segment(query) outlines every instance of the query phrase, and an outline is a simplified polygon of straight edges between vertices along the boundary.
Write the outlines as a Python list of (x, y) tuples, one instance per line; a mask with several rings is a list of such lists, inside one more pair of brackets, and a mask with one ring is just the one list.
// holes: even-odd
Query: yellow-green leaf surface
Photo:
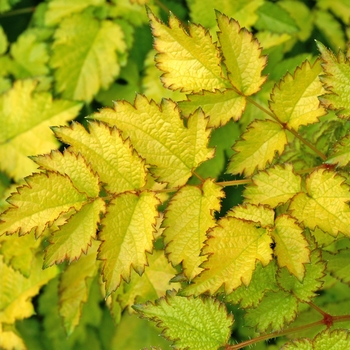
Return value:
[(247, 202), (255, 204), (264, 204), (274, 208), (280, 204), (286, 203), (290, 199), (296, 194), (301, 191), (301, 177), (294, 173), (293, 167), (290, 163), (283, 166), (277, 165), (268, 169), (265, 171), (258, 172), (252, 179), (252, 184), (248, 184), (245, 189), (243, 194)]
[(41, 267), (41, 256), (37, 256), (32, 265), (32, 270), (29, 278), (25, 277), (19, 272), (14, 270), (5, 264), (1, 256), (0, 257), (0, 272), (1, 278), (0, 301), (0, 323), (6, 323), (10, 324), (14, 322), (31, 316), (35, 313), (34, 308), (31, 302), (31, 298), (38, 294), (41, 287), (51, 279), (55, 277), (58, 271), (54, 268), (43, 271)]
[(290, 207), (292, 214), (297, 220), (313, 230), (316, 226), (334, 236), (340, 232), (350, 236), (350, 209), (348, 204), (350, 197), (349, 186), (344, 183), (345, 179), (332, 171), (327, 171), (320, 169), (313, 172), (306, 180), (305, 187), (307, 192), (302, 192), (296, 195), (292, 200)]
[(348, 134), (336, 143), (333, 146), (330, 153), (326, 161), (326, 163), (331, 164), (337, 164), (340, 166), (344, 167), (348, 165), (350, 161), (350, 137)]
[(163, 235), (166, 246), (165, 250), (170, 262), (175, 266), (182, 262), (183, 272), (190, 281), (204, 269), (199, 267), (202, 262), (207, 260), (207, 256), (201, 255), (201, 251), (207, 237), (206, 233), (210, 227), (215, 225), (214, 211), (220, 211), (220, 199), (225, 195), (220, 187), (211, 180), (207, 180), (201, 188), (193, 186), (186, 186), (180, 189), (172, 198), (167, 208), (166, 217), (162, 225), (165, 229)]
[(90, 249), (86, 256), (82, 256), (80, 260), (69, 265), (61, 276), (59, 287), (59, 313), (63, 320), (63, 325), (68, 335), (70, 335), (78, 324), (81, 317), (82, 305), (87, 302), (91, 280), (97, 274), (98, 265), (96, 262), (97, 254), (97, 250), (100, 244), (98, 241), (93, 241)]
[(350, 284), (350, 276), (348, 272), (350, 267), (350, 253), (349, 249), (343, 249), (334, 254), (327, 252), (322, 253), (324, 259), (327, 261), (327, 270), (335, 277), (340, 280), (344, 283)]
[(145, 266), (147, 262), (146, 252), (152, 252), (157, 213), (157, 205), (160, 203), (155, 194), (148, 192), (143, 192), (139, 195), (127, 192), (119, 195), (112, 200), (108, 208), (108, 212), (102, 222), (103, 228), (99, 235), (99, 239), (103, 242), (99, 250), (98, 258), (104, 261), (103, 274), (106, 285), (106, 294), (107, 296), (119, 286), (122, 279), (129, 281), (132, 267), (140, 276), (144, 271)]
[(173, 90), (181, 89), (181, 91), (196, 92), (203, 90), (214, 91), (212, 90), (228, 87), (229, 83), (224, 79), (220, 64), (221, 64), (220, 54), (215, 44), (213, 44), (211, 37), (208, 31), (200, 25), (190, 23), (188, 27), (188, 32), (185, 31), (180, 21), (172, 14), (170, 14), (168, 26), (164, 24), (149, 11), (149, 16), (151, 23), (152, 31), (154, 38), (154, 46), (158, 53), (156, 57), (157, 67), (165, 73), (162, 76), (162, 81), (164, 86)]
[(265, 82), (266, 78), (261, 76), (262, 71), (266, 65), (267, 61), (266, 56), (261, 55), (262, 50), (257, 40), (253, 40), (253, 35), (245, 29), (241, 29), (239, 23), (233, 19), (229, 19), (227, 16), (217, 12), (217, 20), (220, 31), (218, 35), (220, 46), (224, 56), (224, 62), (228, 70), (228, 76), (232, 84), (238, 91), (247, 96), (251, 95), (260, 90), (261, 85)]
[(348, 93), (346, 93), (345, 87), (350, 86), (350, 67), (348, 59), (344, 53), (339, 50), (337, 57), (321, 43), (317, 42), (318, 48), (321, 54), (322, 63), (322, 67), (325, 74), (321, 78), (325, 88), (329, 93), (319, 98), (321, 102), (326, 108), (337, 110), (337, 115), (342, 118), (348, 118), (350, 115), (350, 98)]
[(55, 33), (55, 40), (53, 46), (53, 54), (50, 62), (51, 67), (55, 69), (56, 87), (57, 91), (62, 93), (63, 97), (78, 100), (91, 101), (94, 95), (102, 88), (107, 89), (119, 72), (120, 68), (117, 57), (116, 50), (124, 52), (126, 48), (124, 40), (124, 35), (119, 25), (108, 20), (99, 21), (87, 13), (80, 13), (63, 19)]
[(274, 226), (274, 219), (275, 213), (273, 210), (262, 205), (244, 204), (242, 205), (236, 206), (229, 211), (226, 215), (227, 216), (254, 222), (259, 224), (265, 228), (269, 226)]
[(92, 170), (84, 158), (80, 153), (77, 155), (70, 152), (66, 149), (63, 154), (59, 151), (53, 151), (49, 154), (30, 157), (34, 162), (39, 165), (41, 169), (56, 171), (64, 175), (64, 174), (68, 175), (75, 187), (81, 192), (85, 192), (89, 197), (94, 198), (98, 196), (100, 191), (99, 178)]
[(232, 119), (236, 121), (241, 117), (246, 105), (246, 98), (238, 94), (234, 90), (229, 89), (222, 91), (217, 90), (214, 92), (206, 91), (196, 94), (187, 95), (187, 100), (179, 102), (179, 107), (184, 115), (191, 115), (200, 105), (205, 114), (209, 116), (208, 127), (219, 127), (226, 124), (230, 120)]
[(46, 227), (50, 226), (61, 214), (66, 212), (72, 208), (79, 210), (87, 199), (86, 195), (77, 191), (68, 177), (54, 172), (48, 172), (47, 174), (39, 173), (26, 178), (27, 185), (18, 188), (18, 192), (14, 193), (8, 200), (12, 206), (3, 213), (0, 217), (0, 235), (5, 233), (9, 234), (18, 233), (22, 235), (26, 234), (34, 230), (36, 236), (40, 236)]
[(0, 97), (0, 119), (1, 123), (0, 134), (0, 169), (16, 179), (20, 179), (36, 170), (37, 166), (27, 157), (34, 154), (49, 152), (52, 149), (57, 148), (58, 144), (49, 127), (50, 125), (64, 124), (68, 121), (75, 118), (79, 111), (81, 104), (76, 102), (61, 100), (53, 100), (49, 93), (39, 93), (35, 92), (36, 81), (30, 80), (16, 81), (11, 89)]
[(193, 294), (197, 295), (206, 292), (215, 293), (223, 284), (227, 294), (231, 292), (242, 284), (248, 286), (250, 282), (257, 260), (261, 261), (263, 265), (267, 265), (272, 257), (272, 251), (270, 247), (272, 241), (270, 237), (263, 228), (257, 228), (256, 224), (231, 217), (221, 219), (216, 227), (210, 231), (210, 235), (202, 254), (212, 254), (209, 259), (201, 266), (206, 269), (198, 276), (194, 280), (194, 284), (189, 285), (183, 292), (186, 296)]
[(176, 296), (172, 291), (166, 297), (158, 300), (155, 304), (149, 303), (142, 305), (135, 305), (134, 308), (144, 317), (156, 323), (163, 331), (163, 335), (168, 339), (174, 343), (175, 347), (179, 349), (204, 350), (216, 350), (226, 344), (231, 333), (231, 329), (233, 322), (233, 317), (227, 313), (224, 305), (213, 299), (209, 298), (203, 300), (199, 298), (185, 297)]
[(75, 13), (82, 12), (86, 8), (90, 6), (98, 6), (103, 4), (105, 0), (77, 0), (73, 1), (67, 0), (53, 0), (48, 3), (48, 8), (45, 14), (45, 23), (48, 25), (54, 25), (59, 23), (63, 19)]
[(44, 267), (48, 267), (56, 263), (57, 264), (66, 260), (70, 263), (75, 260), (79, 259), (82, 253), (87, 253), (92, 243), (92, 239), (96, 239), (96, 233), (97, 227), (100, 221), (100, 214), (105, 212), (105, 202), (99, 198), (91, 202), (87, 203), (75, 214), (71, 216), (66, 224), (60, 227), (58, 231), (53, 232), (49, 240), (51, 244), (46, 248), (44, 262)]
[(326, 92), (323, 87), (319, 77), (322, 72), (321, 63), (317, 60), (312, 66), (307, 60), (299, 67), (295, 71), (293, 76), (288, 72), (274, 88), (271, 95), (270, 108), (279, 120), (290, 128), (296, 130), (302, 125), (312, 124), (318, 121), (320, 116), (324, 115), (327, 111), (320, 104), (318, 97)]
[(296, 224), (295, 219), (283, 214), (277, 218), (275, 222), (275, 227), (271, 234), (276, 245), (274, 249), (274, 254), (277, 258), (278, 264), (281, 267), (286, 266), (290, 273), (297, 277), (298, 281), (302, 281), (305, 273), (305, 264), (310, 262), (310, 252), (308, 248), (308, 243), (303, 234), (303, 230)]
[(348, 24), (348, 19), (350, 16), (350, 5), (349, 0), (319, 0), (316, 6), (324, 10), (329, 10), (342, 20), (344, 24)]
[(18, 332), (14, 329), (12, 329), (7, 326), (6, 329), (2, 329), (2, 325), (0, 323), (0, 333), (1, 345), (3, 350), (10, 350), (14, 349), (19, 350), (27, 350), (27, 348), (23, 340), (18, 334)]
[(237, 141), (233, 147), (236, 152), (231, 158), (228, 167), (227, 172), (234, 174), (242, 173), (246, 176), (250, 176), (254, 173), (255, 169), (259, 170), (264, 169), (267, 163), (272, 161), (276, 153), (281, 154), (283, 151), (287, 143), (287, 138), (285, 132), (278, 123), (268, 120), (264, 121), (260, 120), (256, 120), (250, 124), (247, 130), (242, 136), (242, 140)]
[(144, 162), (133, 150), (128, 140), (124, 141), (119, 132), (116, 128), (109, 128), (106, 124), (93, 122), (89, 124), (88, 132), (80, 123), (74, 123), (69, 127), (55, 127), (53, 130), (58, 138), (67, 144), (71, 145), (70, 150), (77, 154), (81, 153), (85, 159), (90, 165), (94, 171), (98, 173), (101, 181), (106, 183), (106, 188), (114, 193), (118, 193), (143, 187), (145, 183), (146, 173)]
[(159, 107), (154, 101), (149, 102), (143, 95), (137, 95), (134, 106), (126, 102), (120, 101), (115, 103), (114, 110), (107, 108), (101, 110), (98, 114), (94, 114), (93, 118), (115, 125), (123, 132), (123, 136), (130, 138), (132, 145), (144, 160), (151, 165), (151, 172), (161, 181), (169, 183), (169, 186), (179, 186), (185, 184), (192, 173), (191, 171), (195, 168), (202, 162), (213, 157), (214, 153), (212, 149), (207, 148), (210, 132), (206, 129), (208, 121), (201, 110), (197, 110), (193, 115), (188, 118), (187, 127), (185, 127), (180, 117), (179, 111), (175, 103), (170, 100), (163, 100)]
[(1, 25), (0, 28), (0, 55), (4, 54), (6, 52), (8, 45), (8, 41), (5, 33)]

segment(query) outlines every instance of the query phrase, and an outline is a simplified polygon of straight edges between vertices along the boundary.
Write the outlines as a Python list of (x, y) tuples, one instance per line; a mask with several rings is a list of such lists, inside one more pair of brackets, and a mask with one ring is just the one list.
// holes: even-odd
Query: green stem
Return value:
[(253, 181), (250, 179), (243, 179), (241, 180), (234, 180), (228, 181), (216, 182), (216, 184), (224, 187), (229, 186), (236, 186), (240, 185), (247, 184), (251, 183)]
[(37, 7), (27, 7), (29, 8), (24, 8), (16, 10), (14, 10), (0, 14), (0, 18), (5, 17), (7, 17), (19, 15), (34, 12), (36, 8)]

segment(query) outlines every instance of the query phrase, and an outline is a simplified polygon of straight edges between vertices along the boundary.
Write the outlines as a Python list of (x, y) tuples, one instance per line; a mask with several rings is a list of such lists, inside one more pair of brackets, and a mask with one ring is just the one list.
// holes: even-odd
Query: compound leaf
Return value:
[(13, 234), (18, 232), (20, 236), (26, 234), (34, 230), (36, 236), (40, 236), (46, 227), (50, 226), (61, 214), (66, 212), (73, 208), (79, 210), (87, 200), (87, 196), (77, 191), (68, 177), (54, 172), (47, 172), (47, 174), (41, 173), (30, 176), (26, 178), (26, 185), (18, 188), (16, 193), (12, 194), (8, 200), (12, 206), (3, 213), (0, 217), (0, 234)]
[(236, 152), (231, 158), (228, 167), (227, 172), (234, 174), (242, 173), (246, 176), (251, 176), (254, 172), (256, 168), (260, 170), (265, 168), (267, 163), (272, 161), (276, 153), (281, 154), (283, 151), (287, 143), (287, 139), (284, 129), (277, 123), (270, 120), (256, 120), (250, 124), (246, 132), (242, 135), (242, 139), (236, 142), (233, 148)]
[(252, 95), (257, 92), (265, 81), (267, 77), (262, 77), (261, 73), (267, 62), (266, 56), (261, 55), (262, 50), (259, 45), (258, 41), (253, 39), (253, 35), (245, 29), (241, 29), (239, 23), (218, 12), (216, 13), (219, 29), (218, 38), (220, 43), (220, 47), (225, 58), (224, 62), (228, 70), (228, 77), (235, 88), (241, 93), (246, 96)]
[(150, 19), (154, 41), (154, 46), (158, 53), (156, 57), (157, 67), (164, 72), (161, 78), (164, 86), (173, 90), (181, 89), (181, 91), (196, 92), (203, 90), (213, 91), (222, 88), (229, 87), (229, 83), (224, 79), (221, 64), (220, 54), (209, 33), (206, 29), (199, 25), (190, 23), (186, 32), (178, 19), (172, 13), (170, 16), (168, 26), (164, 24), (149, 11), (148, 14)]
[(293, 76), (288, 72), (274, 88), (271, 95), (270, 108), (280, 121), (287, 124), (292, 129), (297, 130), (301, 125), (305, 125), (315, 123), (319, 120), (318, 118), (326, 113), (325, 108), (321, 106), (318, 97), (325, 93), (325, 91), (319, 78), (319, 74), (322, 72), (322, 68), (318, 60), (311, 66), (307, 60), (299, 67), (295, 71)]
[(293, 216), (300, 222), (314, 231), (316, 226), (334, 236), (341, 232), (349, 236), (350, 234), (350, 209), (347, 203), (350, 199), (349, 186), (344, 183), (345, 179), (333, 171), (328, 171), (319, 169), (310, 174), (305, 183), (306, 192), (300, 192), (292, 199), (290, 207)]
[(267, 205), (274, 208), (280, 204), (284, 204), (296, 194), (301, 191), (301, 177), (294, 173), (293, 166), (290, 164), (285, 164), (284, 166), (278, 165), (270, 168), (265, 171), (261, 171), (252, 177), (252, 184), (248, 184), (244, 190), (243, 194), (247, 202), (258, 205), (259, 204)]
[(160, 298), (155, 304), (149, 303), (142, 305), (133, 305), (134, 309), (144, 317), (152, 321), (157, 323), (157, 326), (163, 329), (163, 335), (168, 339), (173, 342), (176, 348), (181, 349), (189, 348), (195, 350), (215, 350), (225, 345), (230, 335), (233, 322), (233, 317), (228, 314), (223, 304), (210, 298), (203, 299), (190, 297), (184, 297), (176, 296), (174, 292), (169, 292), (165, 298)]
[(138, 195), (130, 192), (126, 192), (118, 195), (110, 202), (107, 213), (102, 221), (103, 227), (99, 235), (99, 239), (103, 242), (99, 250), (98, 258), (104, 261), (103, 268), (103, 276), (106, 283), (106, 296), (117, 289), (123, 278), (126, 282), (130, 280), (131, 266), (140, 276), (144, 271), (145, 266), (147, 263), (146, 252), (152, 252), (156, 219), (158, 212), (156, 208), (159, 203), (159, 201), (154, 193), (144, 191)]
[(115, 103), (114, 109), (104, 108), (98, 114), (94, 114), (93, 118), (115, 125), (123, 132), (123, 136), (130, 138), (132, 144), (140, 155), (151, 165), (150, 171), (161, 181), (168, 182), (170, 186), (179, 186), (185, 184), (192, 174), (192, 170), (202, 162), (213, 157), (213, 150), (207, 148), (209, 137), (209, 130), (206, 129), (207, 125), (207, 120), (201, 110), (199, 109), (187, 119), (187, 127), (184, 126), (178, 109), (173, 101), (169, 100), (163, 100), (159, 107), (154, 101), (149, 102), (143, 95), (137, 95), (135, 99), (134, 106), (124, 101), (119, 101)]
[(263, 265), (267, 265), (270, 261), (272, 257), (272, 251), (270, 247), (272, 241), (270, 237), (263, 228), (257, 228), (256, 224), (231, 217), (227, 217), (220, 220), (217, 225), (209, 232), (209, 238), (203, 250), (203, 254), (211, 254), (209, 260), (203, 263), (202, 267), (206, 269), (198, 276), (194, 279), (193, 283), (183, 290), (183, 295), (200, 294), (206, 292), (215, 293), (223, 284), (226, 293), (229, 293), (242, 284), (249, 285), (256, 264), (256, 260), (260, 260)]
[(207, 238), (206, 233), (210, 227), (215, 225), (214, 211), (220, 211), (220, 200), (224, 195), (220, 187), (211, 180), (207, 180), (200, 188), (192, 186), (186, 186), (180, 189), (172, 198), (167, 208), (166, 217), (162, 225), (166, 228), (163, 234), (166, 246), (165, 250), (170, 262), (175, 266), (182, 262), (183, 272), (188, 279), (191, 280), (202, 271), (200, 264), (207, 259), (207, 256), (202, 256), (201, 253), (204, 243)]
[(69, 127), (56, 127), (52, 128), (58, 138), (67, 144), (71, 145), (70, 150), (77, 154), (81, 153), (93, 170), (97, 172), (102, 182), (106, 183), (106, 188), (114, 193), (118, 193), (130, 190), (139, 189), (145, 185), (146, 173), (145, 165), (142, 159), (133, 150), (128, 140), (124, 141), (119, 132), (116, 128), (110, 128), (102, 123), (90, 122), (88, 132), (80, 123), (74, 123)]

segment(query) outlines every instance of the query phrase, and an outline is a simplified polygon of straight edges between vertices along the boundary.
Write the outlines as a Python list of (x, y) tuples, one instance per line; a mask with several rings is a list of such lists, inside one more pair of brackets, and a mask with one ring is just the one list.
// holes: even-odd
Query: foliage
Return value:
[[(349, 349), (349, 326), (350, 172), (349, 93), (350, 70), (346, 26), (350, 12), (349, 2), (321, 0), (308, 6), (302, 1), (217, 1), (215, 12), (210, 0), (164, 1), (91, 0), (87, 1), (50, 0), (37, 5), (24, 32), (10, 33), (5, 17), (25, 13), (18, 1), (0, 1), (0, 77), (0, 192), (2, 196), (0, 222), (0, 349), (111, 349), (168, 348), (171, 344), (177, 349), (237, 349), (257, 343), (258, 350), (275, 348), (261, 341), (279, 337), (274, 343), (284, 349)], [(166, 340), (158, 338), (155, 324)]]

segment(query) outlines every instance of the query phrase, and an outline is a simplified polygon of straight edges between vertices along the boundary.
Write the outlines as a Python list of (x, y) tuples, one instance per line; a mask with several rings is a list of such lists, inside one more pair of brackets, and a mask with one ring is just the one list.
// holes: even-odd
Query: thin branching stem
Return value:
[(0, 18), (14, 16), (24, 14), (31, 13), (35, 11), (36, 7), (26, 7), (28, 8), (23, 8), (15, 10), (14, 10), (0, 14)]
[(216, 182), (216, 184), (224, 187), (229, 186), (236, 186), (241, 185), (248, 184), (252, 182), (252, 180), (248, 178), (249, 179), (236, 180), (224, 181), (220, 182)]

